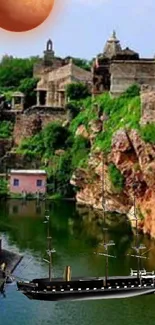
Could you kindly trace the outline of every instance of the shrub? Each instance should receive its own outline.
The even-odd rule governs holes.
[[[142,138],[145,142],[149,142],[150,143],[155,144],[155,125],[153,122],[152,124],[148,124],[142,127],[141,128],[140,133],[142,137]]]
[[[74,82],[69,84],[68,84],[66,88],[66,96],[71,100],[76,100],[83,99],[89,96],[90,94],[90,92],[87,85],[83,83],[79,82]]]
[[[26,78],[20,81],[20,86],[18,88],[19,91],[24,93],[25,97],[25,108],[27,108],[34,105],[36,102],[36,93],[34,89],[36,88],[37,84],[37,83],[39,79],[35,78]]]
[[[108,167],[108,171],[110,180],[115,189],[118,193],[121,192],[122,192],[124,185],[124,178],[120,171],[119,170],[115,165],[111,163]]]
[[[9,138],[12,134],[13,128],[13,124],[9,121],[7,121],[3,120],[5,121],[0,122],[0,138]]]
[[[49,123],[43,131],[42,134],[43,134],[43,138],[45,150],[47,156],[50,157],[50,155],[54,153],[55,150],[60,149],[66,149],[67,145],[66,143],[68,138],[70,135],[70,133],[67,128],[60,126],[62,125],[56,122],[51,122],[53,123]]]
[[[69,101],[71,102],[67,103],[65,107],[68,113],[68,117],[70,121],[71,120],[75,118],[78,114],[80,112],[80,108],[79,103],[78,103],[75,101]]]
[[[138,84],[134,84],[132,85],[123,93],[121,97],[126,98],[130,98],[135,97],[140,95],[140,86]]]

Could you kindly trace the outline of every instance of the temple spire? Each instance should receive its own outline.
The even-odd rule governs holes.
[[[105,45],[104,50],[104,55],[109,58],[111,59],[113,56],[118,55],[116,54],[122,50],[120,43],[121,42],[117,39],[116,32],[117,31],[113,30],[112,36],[108,39]]]
[[[113,32],[112,37],[115,39],[117,39],[116,35],[116,31],[114,29]]]

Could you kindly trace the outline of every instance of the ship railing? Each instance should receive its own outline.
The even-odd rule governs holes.
[[[150,272],[148,272],[144,269],[142,270],[140,270],[139,273],[141,276],[154,275],[155,273],[154,271]],[[131,276],[137,276],[137,270],[132,270],[131,268]]]

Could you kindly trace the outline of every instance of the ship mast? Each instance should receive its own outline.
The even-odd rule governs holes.
[[[103,153],[102,155],[102,174],[101,179],[102,185],[102,200],[103,218],[103,225],[104,223],[103,232],[104,232],[103,239],[103,244],[100,244],[104,247],[105,253],[102,253],[100,252],[96,254],[100,255],[105,256],[105,276],[104,285],[107,286],[108,275],[109,257],[111,257],[115,258],[115,256],[109,254],[109,247],[114,245],[116,244],[112,241],[107,242],[106,239],[107,236],[106,235],[108,228],[105,228],[106,218],[106,210],[105,193],[105,161]]]
[[[141,270],[140,265],[141,267],[141,261],[142,259],[146,259],[147,257],[143,256],[147,253],[145,252],[142,253],[142,250],[146,249],[145,245],[139,244],[138,224],[138,219],[136,211],[136,202],[135,197],[136,199],[135,192],[136,189],[138,185],[136,182],[133,185],[133,199],[134,215],[134,219],[133,219],[136,223],[136,231],[135,242],[135,246],[131,247],[136,251],[136,254],[127,254],[129,255],[137,258],[137,278],[140,279],[141,279]]]
[[[48,263],[49,267],[49,281],[53,280],[52,279],[52,253],[55,253],[56,252],[55,249],[52,249],[52,237],[50,235],[50,216],[45,216],[45,221],[43,222],[47,224],[47,249],[46,251],[49,257],[49,260],[45,259],[43,260]]]

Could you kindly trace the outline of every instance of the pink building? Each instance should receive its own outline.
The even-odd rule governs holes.
[[[9,188],[11,193],[28,193],[26,194],[32,193],[30,194],[43,193],[43,195],[46,191],[46,181],[47,175],[45,171],[43,170],[12,170],[10,171]]]

